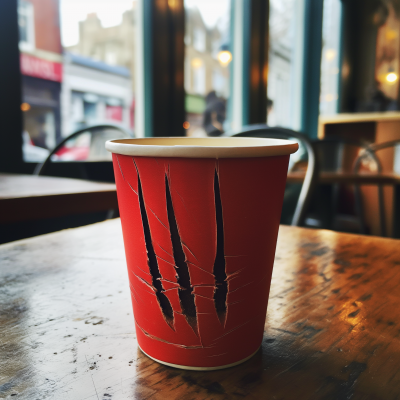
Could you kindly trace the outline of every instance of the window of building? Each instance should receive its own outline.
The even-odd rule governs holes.
[[[216,92],[218,96],[223,96],[221,97],[227,98],[228,96],[228,85],[226,81],[226,78],[220,69],[215,69],[213,70],[212,79],[212,85]]]
[[[320,115],[327,115],[336,114],[338,110],[339,86],[339,71],[340,37],[341,0],[325,0],[323,14],[323,44],[321,62],[321,82],[320,105]]]
[[[35,49],[35,35],[34,9],[33,4],[27,1],[23,0],[19,0],[18,5],[18,18],[20,41],[20,48],[29,51]]]
[[[194,49],[200,52],[205,52],[206,48],[206,34],[204,30],[201,28],[197,27],[193,29],[193,45]]]
[[[24,161],[37,162],[43,160],[51,149],[66,136],[86,126],[107,123],[114,123],[128,129],[134,129],[134,89],[135,57],[136,3],[129,0],[95,2],[91,0],[20,0],[18,8],[20,35],[20,50],[22,82],[23,140]],[[54,158],[58,160],[83,160],[82,145],[92,146],[91,142],[86,139],[69,143],[67,151],[61,151],[63,157]],[[80,148],[79,152],[72,150],[75,142]],[[89,150],[84,153],[88,156],[94,152]],[[105,153],[107,160],[109,155]]]
[[[223,133],[226,120],[226,108],[229,92],[229,81],[230,71],[229,64],[232,59],[220,55],[224,51],[230,54],[228,49],[230,42],[230,10],[231,4],[230,0],[221,0],[217,2],[208,0],[184,0],[186,18],[185,23],[185,37],[192,38],[192,41],[185,41],[185,90],[186,94],[185,103],[186,118],[185,127],[187,136],[219,135]]]
[[[214,37],[211,43],[211,52],[214,59],[216,59],[218,58],[218,54],[220,50],[221,44],[221,38],[219,37],[215,38]]]
[[[293,127],[292,114],[290,104],[291,90],[293,86],[294,74],[293,75],[294,63],[294,30],[295,8],[295,0],[270,0],[270,7],[269,30],[270,34],[269,49],[269,64],[267,94],[268,100],[267,117],[268,125],[274,126]]]
[[[204,95],[205,93],[206,79],[206,71],[205,66],[204,64],[199,62],[198,64],[193,65],[193,82],[194,92],[197,94]],[[197,61],[196,58],[195,61]]]

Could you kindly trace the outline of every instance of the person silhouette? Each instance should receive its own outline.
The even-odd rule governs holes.
[[[213,137],[222,135],[224,131],[223,126],[226,116],[226,107],[225,102],[221,98],[217,97],[216,92],[213,90],[207,94],[206,99],[206,106],[205,110],[203,114],[203,127],[206,131],[207,135]]]

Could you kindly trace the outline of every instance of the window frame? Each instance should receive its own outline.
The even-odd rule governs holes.
[[[184,0],[138,0],[137,59],[142,61],[137,68],[137,93],[136,128],[137,136],[185,136],[183,125],[185,118],[184,64],[185,20]],[[242,111],[238,126],[253,123],[266,123],[266,104],[268,60],[268,31],[269,1],[253,0],[246,2],[239,0],[232,0],[232,15],[231,22],[233,63],[231,63],[230,96],[228,107],[228,122],[233,123],[234,102]],[[18,0],[0,1],[0,50],[7,62],[0,63],[0,85],[2,92],[8,95],[0,97],[0,130],[2,134],[2,144],[0,148],[0,171],[5,172],[32,173],[37,163],[24,162],[22,154],[22,134],[23,124],[21,108],[22,101],[20,63],[18,15]],[[322,26],[322,0],[303,0],[305,15],[303,23],[304,33],[304,54],[302,98],[302,129],[314,137],[318,121]],[[111,162],[91,162],[92,166],[97,163],[100,169]],[[78,166],[87,162],[76,162]],[[61,162],[57,168],[62,171]],[[315,24],[315,20],[320,20],[320,24]],[[240,6],[244,12],[240,15]],[[162,65],[161,69],[155,67]]]

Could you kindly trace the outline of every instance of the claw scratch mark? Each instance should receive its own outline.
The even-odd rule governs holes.
[[[161,276],[159,269],[156,255],[154,249],[151,236],[151,232],[146,209],[142,188],[139,170],[133,157],[132,159],[137,172],[138,182],[138,191],[139,203],[142,221],[145,242],[147,254],[148,265],[150,273],[152,277],[152,285],[149,285],[155,292],[159,306],[165,321],[170,328],[174,331],[174,316],[171,304],[167,296],[162,292],[164,292],[162,284],[160,280]]]
[[[133,192],[137,195],[138,195],[137,190],[136,192],[128,181],[128,184]]]
[[[153,285],[149,284],[146,280],[139,276],[135,273],[133,274],[143,283],[147,286],[155,293],[157,292],[157,290]]]
[[[192,285],[193,288],[198,287],[210,287],[214,288],[216,287],[212,284],[195,284],[197,285]]]
[[[197,257],[195,255],[186,244],[182,242],[182,244],[193,256],[196,260],[197,261],[198,261]]]
[[[216,252],[213,271],[215,278],[215,284],[214,299],[216,311],[220,322],[222,326],[225,326],[226,321],[227,309],[226,300],[228,291],[226,269],[226,263],[224,255],[224,238],[223,215],[222,204],[220,195],[219,180],[218,174],[216,168],[214,176],[214,189],[215,205],[216,223],[217,239]]]
[[[249,323],[252,319],[255,319],[253,318],[240,325],[234,328],[233,328],[227,332],[220,336],[216,338],[215,337],[215,342],[216,341],[220,339],[225,336],[226,336]]]
[[[215,275],[210,272],[191,262],[189,261],[186,262],[191,265],[192,265],[197,268],[204,272],[205,272],[213,277],[215,277],[213,276]]]
[[[237,278],[240,273],[241,272],[247,268],[245,267],[240,269],[239,270],[227,275],[227,277],[226,281],[229,281],[235,278]]]
[[[155,217],[160,223],[163,227],[169,231],[168,227],[163,223],[160,219],[150,207],[147,208],[152,212],[152,213]]]
[[[164,249],[159,243],[155,242],[153,243],[156,243],[158,247],[168,255],[172,257],[173,259],[173,255]]]
[[[206,356],[209,357],[215,357],[222,356],[228,354],[226,351],[225,353],[221,353],[221,354]]]
[[[213,301],[215,299],[207,297],[199,294],[198,293],[194,293],[194,295],[200,297]]]
[[[149,276],[151,276],[151,274],[150,273],[143,270],[138,266],[135,267],[138,268],[140,271]]]
[[[136,294],[142,301],[143,303],[143,300],[135,288],[134,285],[130,284],[130,288],[132,293],[132,289]]]
[[[226,303],[229,305],[232,305],[240,303],[244,302],[242,301],[244,300],[240,300],[238,301]]]
[[[171,240],[175,264],[175,269],[177,273],[177,279],[178,283],[181,287],[178,291],[181,306],[187,322],[197,336],[199,335],[196,312],[196,307],[190,277],[188,266],[183,248],[180,234],[175,215],[170,189],[169,177],[165,174],[166,199],[168,219],[170,230]]]
[[[247,286],[255,282],[253,281],[251,282],[250,282],[237,288],[233,290],[229,290],[231,291],[228,293],[232,293],[240,289],[242,289],[242,288]]]
[[[131,291],[132,296],[137,303],[139,303],[138,300],[137,300],[135,295],[133,291],[132,292],[132,288],[130,291]]]
[[[180,288],[180,285],[177,283],[169,280],[165,278],[160,278],[162,282],[163,281],[176,285],[177,288]]]
[[[116,155],[117,161],[117,162],[119,166],[120,171],[123,178],[123,180],[125,180],[124,175],[122,171],[122,170],[119,160],[118,155]]]
[[[181,348],[186,349],[192,349],[209,348],[214,347],[216,346],[211,346],[205,347],[201,345],[192,346],[188,346],[171,342],[165,340],[155,336],[149,333],[142,328],[138,323],[136,319],[135,318],[135,322],[139,329],[147,336],[152,339],[165,343]]]
[[[157,258],[175,267],[175,264],[168,261],[161,257],[157,255],[156,256]]]

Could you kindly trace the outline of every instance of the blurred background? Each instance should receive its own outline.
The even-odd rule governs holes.
[[[21,84],[13,89],[21,91],[23,162],[41,162],[54,146],[71,133],[86,126],[110,122],[118,124],[133,131],[136,136],[157,136],[164,133],[143,125],[136,126],[135,121],[144,117],[135,115],[139,96],[137,82],[145,80],[150,84],[143,88],[151,94],[167,90],[156,77],[146,78],[146,74],[163,75],[175,74],[175,82],[162,82],[176,87],[168,90],[185,92],[176,107],[183,106],[179,113],[183,118],[178,129],[167,134],[194,136],[216,136],[250,122],[265,122],[272,126],[276,125],[301,129],[301,97],[304,65],[306,24],[304,17],[305,1],[289,0],[254,1],[253,5],[227,0],[171,0],[147,5],[131,0],[19,0],[2,6],[2,14],[9,22],[15,15],[12,5],[17,6],[19,63]],[[322,115],[338,113],[339,92],[340,44],[343,9],[340,0],[324,0],[323,4],[324,12],[317,17],[322,18],[322,46],[319,59],[321,88],[319,110]],[[260,82],[248,82],[253,67],[262,68],[262,76],[250,78],[264,81],[265,108],[256,121],[251,121],[248,115],[234,115],[235,97],[239,97],[235,103],[249,101],[248,86]],[[94,151],[88,152],[89,138],[84,136],[68,143],[68,147],[58,152],[55,159],[80,161],[95,157]],[[260,41],[259,46],[251,55],[250,42]],[[365,90],[373,91],[373,82],[366,82]],[[369,106],[356,103],[355,111]],[[152,113],[155,119],[158,110],[153,108],[146,113]],[[233,61],[233,53],[237,53],[236,65]],[[396,110],[396,104],[387,105]],[[159,49],[162,41],[167,45]],[[257,66],[254,57],[260,58]],[[385,73],[383,64],[380,73]],[[7,34],[15,33],[15,28]]]
[[[400,140],[399,83],[400,39],[400,0],[57,0],[7,0],[0,3],[0,85],[3,89],[0,98],[0,123],[2,135],[0,171],[6,173],[33,174],[46,159],[52,164],[46,175],[114,182],[110,156],[104,149],[105,140],[118,137],[180,136],[201,137],[230,136],[250,129],[278,127],[302,134],[306,139],[297,139],[302,147],[292,158],[282,221],[290,224],[311,159],[306,143],[311,143],[316,161],[315,182],[309,190],[310,199],[301,225],[354,232],[399,236],[396,196],[400,171],[400,148],[396,142],[376,154],[375,145]],[[359,181],[363,173],[386,174],[386,180]]]

